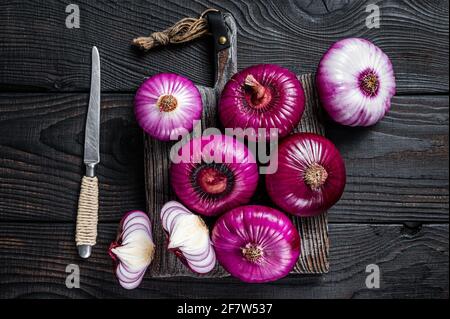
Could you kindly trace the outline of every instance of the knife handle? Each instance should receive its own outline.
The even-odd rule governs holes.
[[[97,237],[98,211],[99,206],[98,197],[99,192],[98,187],[98,177],[89,177],[85,176],[82,180],[81,189],[79,199],[77,218],[76,235],[76,244],[83,258],[88,258],[90,254],[90,248],[95,246]],[[89,253],[82,255],[80,249],[83,248],[89,248]]]

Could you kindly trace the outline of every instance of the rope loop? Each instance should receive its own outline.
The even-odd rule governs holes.
[[[211,12],[220,12],[216,9],[208,9],[201,14],[199,18],[184,18],[171,27],[161,32],[155,32],[147,37],[140,37],[133,40],[133,45],[143,50],[147,51],[160,46],[166,46],[170,44],[179,44],[189,42],[209,34],[208,22],[206,18],[206,15]]]

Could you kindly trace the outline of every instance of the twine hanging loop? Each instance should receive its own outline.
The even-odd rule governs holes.
[[[147,37],[140,37],[133,40],[133,45],[147,51],[160,46],[165,46],[171,44],[179,44],[189,42],[209,34],[209,29],[206,15],[211,12],[219,12],[215,9],[208,9],[198,18],[184,18],[171,27],[163,31],[154,33]]]

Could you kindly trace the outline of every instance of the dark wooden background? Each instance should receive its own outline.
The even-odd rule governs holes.
[[[397,298],[404,297],[449,298],[449,171],[448,123],[449,119],[449,38],[448,1],[376,1],[381,10],[381,29],[367,29],[365,7],[374,1],[327,1],[261,0],[255,1],[161,0],[157,1],[63,0],[0,0],[0,298],[60,297],[75,298],[95,297],[180,298],[232,297],[255,298]],[[258,63],[277,63],[299,73],[314,72],[323,53],[335,40],[355,36],[371,39],[391,57],[397,76],[398,92],[391,111],[381,123],[369,129],[351,129],[328,123],[327,134],[343,152],[348,170],[348,183],[344,197],[330,212],[331,272],[323,276],[292,276],[273,284],[257,285],[243,284],[234,279],[201,280],[177,278],[154,280],[146,278],[140,289],[131,292],[121,289],[113,276],[111,262],[105,250],[114,237],[118,221],[127,210],[145,208],[142,134],[134,119],[132,105],[134,92],[146,76],[161,72],[176,72],[189,77],[199,84],[213,86],[212,48],[208,39],[143,55],[130,47],[131,38],[167,27],[184,16],[195,16],[211,6],[234,14],[239,28],[239,69]],[[93,257],[85,263],[78,258],[74,244],[74,226],[80,181],[83,173],[82,148],[90,78],[90,49],[94,44],[100,48],[102,59],[103,88],[101,145],[102,161],[98,171],[101,182],[100,240]],[[68,290],[65,285],[65,267],[72,262],[81,266],[81,289]],[[381,267],[381,289],[370,290],[365,287],[365,267],[373,262]],[[81,28],[70,30],[65,27],[65,6],[75,2],[81,7]]]

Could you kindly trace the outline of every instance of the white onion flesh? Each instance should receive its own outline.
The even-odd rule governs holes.
[[[136,211],[130,213],[125,216],[121,223],[121,229],[119,237],[117,241],[111,245],[110,252],[111,256],[113,256],[117,263],[115,273],[122,287],[129,290],[137,288],[141,283],[148,267],[151,263],[154,257],[155,247],[152,236],[151,224],[149,218],[145,213]]]
[[[200,274],[205,274],[210,272],[216,265],[216,255],[210,239],[208,228],[200,217],[194,214],[181,204],[173,201],[166,204],[161,211],[161,218],[163,227],[169,236],[169,240],[168,249],[181,253],[187,266],[193,271]]]

